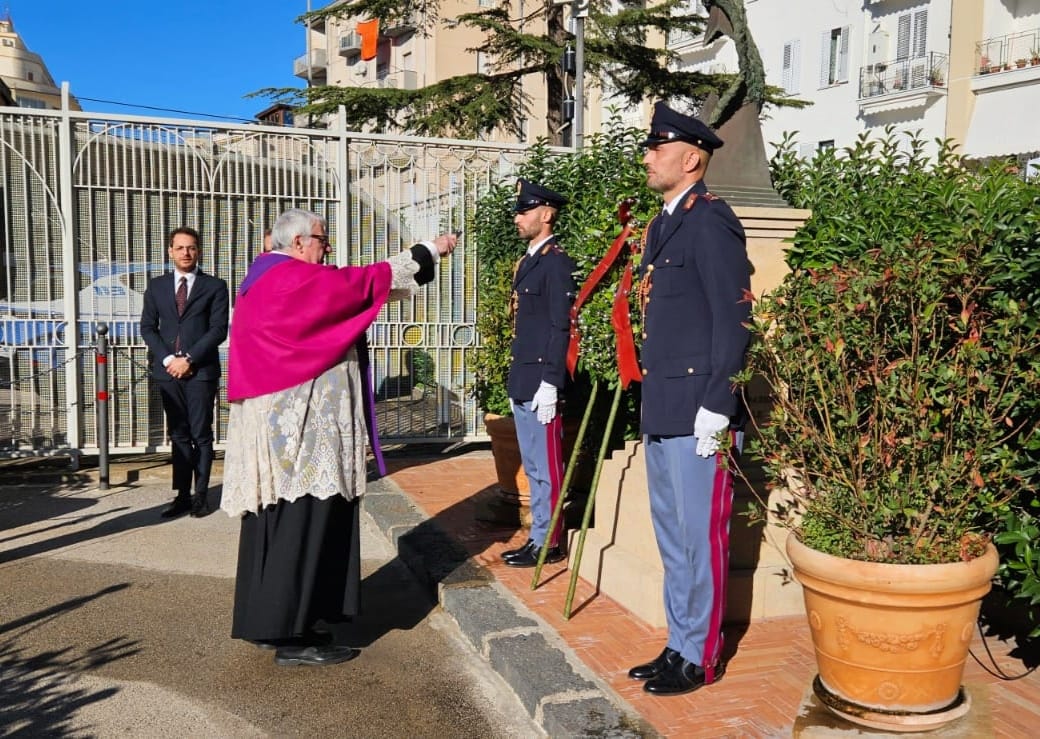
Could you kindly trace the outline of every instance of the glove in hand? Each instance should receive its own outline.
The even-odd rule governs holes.
[[[716,454],[720,446],[719,433],[729,428],[730,421],[729,417],[701,407],[698,411],[695,420],[694,435],[697,439],[696,455],[706,458]]]
[[[556,415],[557,393],[556,387],[543,381],[536,392],[532,401],[531,409],[536,412],[539,422],[543,424],[547,424],[551,422]]]

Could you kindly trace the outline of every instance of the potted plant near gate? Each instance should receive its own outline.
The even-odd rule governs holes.
[[[1008,214],[993,206],[996,191],[1010,194],[1011,180],[998,169],[968,175],[946,148],[929,168],[919,142],[911,142],[908,159],[893,140],[879,146],[862,141],[839,156],[824,153],[806,167],[801,187],[828,187],[828,208],[816,208],[787,257],[792,269],[778,289],[755,302],[747,370],[736,379],[743,384],[757,376],[769,386],[773,404],[768,420],[758,425],[748,450],[761,462],[774,493],[768,516],[792,531],[787,547],[797,580],[802,584],[819,668],[815,692],[830,709],[860,724],[895,731],[928,730],[967,712],[970,702],[960,682],[980,603],[999,564],[991,538],[996,522],[1036,487],[1037,405],[1035,389],[1040,373],[1040,333],[1035,292],[1015,269],[1017,246],[1036,238],[1020,220],[1026,202],[1016,200]],[[868,206],[858,192],[866,180],[893,185]],[[777,157],[791,167],[790,150]]]

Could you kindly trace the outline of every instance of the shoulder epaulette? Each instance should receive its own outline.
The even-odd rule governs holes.
[[[709,202],[721,199],[719,197],[710,192],[707,192],[701,196],[697,193],[691,193],[684,202],[682,206],[684,212],[690,211],[700,197],[701,198]]]

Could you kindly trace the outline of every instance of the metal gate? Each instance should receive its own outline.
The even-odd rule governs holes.
[[[157,450],[167,445],[159,394],[147,377],[147,351],[137,327],[147,280],[167,270],[166,235],[185,224],[201,232],[201,268],[228,281],[233,294],[262,244],[262,233],[285,208],[303,207],[327,217],[335,264],[356,265],[384,259],[422,238],[465,227],[480,196],[498,179],[510,176],[525,153],[523,146],[360,134],[337,125],[324,130],[230,125],[69,111],[0,110],[0,456],[96,450],[94,343],[98,321],[109,324],[110,446],[116,452]],[[461,248],[441,264],[440,276],[411,301],[387,306],[370,332],[381,436],[396,441],[471,439],[483,433],[470,392],[469,356],[476,346],[476,260],[463,235]],[[228,405],[222,393],[215,428],[218,444],[225,438]]]

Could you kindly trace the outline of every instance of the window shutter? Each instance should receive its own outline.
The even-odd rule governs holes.
[[[898,19],[897,31],[896,60],[904,60],[909,57],[911,48],[911,17],[909,13],[901,15]]]
[[[914,15],[913,41],[913,53],[914,57],[925,57],[927,49],[927,9],[917,11]]]
[[[831,30],[822,32],[821,39],[820,88],[824,88],[830,85],[830,56]]]
[[[792,82],[791,93],[797,95],[800,91],[800,40],[794,40],[792,43],[792,61],[791,78]]]
[[[846,26],[841,28],[836,77],[837,81],[844,82],[848,82],[849,56],[849,45],[850,27]]]

